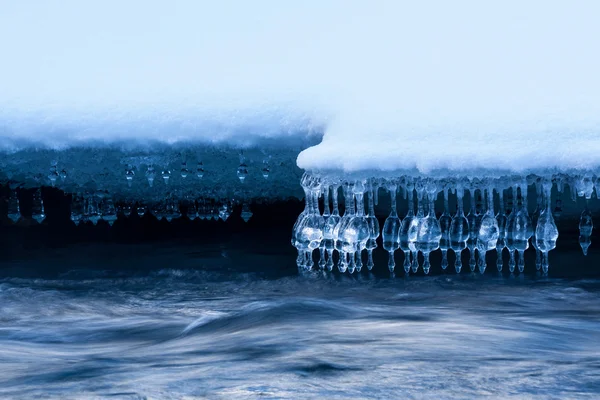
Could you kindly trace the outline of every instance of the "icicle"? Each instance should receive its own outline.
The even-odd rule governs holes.
[[[497,189],[499,197],[499,209],[496,215],[497,225],[498,223],[499,234],[497,243],[496,247],[497,259],[496,265],[499,272],[501,272],[503,267],[503,259],[502,254],[503,250],[506,246],[506,237],[507,221],[507,217],[505,213],[504,202],[504,190],[499,187]]]
[[[382,230],[383,245],[384,249],[390,253],[388,265],[390,272],[393,272],[395,266],[394,257],[394,253],[399,247],[399,240],[400,220],[397,214],[396,205],[396,194],[397,186],[394,184],[390,184],[388,188],[391,198],[391,210],[389,215],[384,224],[383,231]]]

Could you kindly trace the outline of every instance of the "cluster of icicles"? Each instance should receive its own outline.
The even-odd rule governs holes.
[[[184,215],[190,220],[198,219],[203,220],[219,220],[226,221],[232,214],[234,208],[239,202],[226,199],[202,198],[195,199],[191,196],[187,197],[183,203],[175,197],[168,194],[162,201],[153,203],[150,207],[140,202],[128,201],[121,201],[116,205],[111,195],[105,191],[95,191],[97,192],[74,193],[70,194],[71,219],[75,225],[84,224],[90,222],[95,225],[102,220],[112,226],[119,216],[128,218],[134,213],[140,218],[149,212],[159,220],[164,219],[169,222]],[[46,217],[44,202],[41,189],[39,188],[33,192],[31,200],[31,219],[41,224]],[[18,190],[11,190],[7,199],[8,211],[7,217],[16,224],[22,217]],[[240,217],[246,222],[254,215],[245,201],[241,207]],[[181,207],[184,203],[185,207]]]
[[[313,251],[319,250],[318,268],[332,270],[336,266],[340,272],[359,272],[363,266],[363,250],[367,252],[367,269],[373,269],[373,252],[381,235],[383,247],[389,254],[388,268],[392,273],[396,267],[394,253],[400,249],[404,255],[403,267],[406,273],[416,273],[421,266],[425,274],[430,273],[430,254],[439,249],[442,253],[442,269],[448,268],[448,250],[455,252],[454,267],[458,274],[462,269],[461,254],[467,248],[470,255],[469,268],[484,273],[487,266],[486,257],[487,252],[497,251],[496,266],[500,272],[504,267],[502,251],[509,252],[508,265],[510,272],[524,270],[524,253],[532,243],[536,253],[536,269],[548,273],[548,253],[554,249],[559,235],[553,214],[561,212],[560,195],[553,211],[551,201],[551,191],[554,184],[562,194],[566,183],[570,186],[572,198],[579,196],[591,199],[596,183],[595,176],[588,175],[575,177],[560,174],[549,177],[530,176],[525,177],[477,179],[449,179],[437,180],[424,178],[404,177],[396,179],[374,179],[347,181],[329,179],[305,173],[301,181],[305,194],[306,206],[293,227],[292,243],[298,250],[297,264],[300,269],[311,270],[314,266]],[[381,230],[374,209],[380,188],[386,189],[391,197],[391,211]],[[587,203],[580,219],[580,244],[585,255],[590,245],[593,223]],[[535,184],[538,206],[531,216],[527,209],[527,187]],[[404,218],[399,217],[395,206],[399,189],[408,203],[408,211]],[[433,203],[441,192],[444,197],[445,211],[437,218]],[[457,196],[457,209],[453,216],[449,211],[448,202],[449,192]],[[514,198],[511,209],[505,211],[504,202],[505,190]],[[342,217],[339,212],[338,197],[341,187],[346,208]],[[471,204],[469,212],[465,215],[463,201],[466,192],[470,194]],[[478,191],[485,203],[476,205],[473,200]],[[323,212],[318,208],[321,195],[323,199]],[[498,199],[498,213],[494,209],[495,195]],[[419,252],[424,260],[420,266]],[[414,202],[415,196],[417,200],[416,211]],[[365,214],[365,202],[368,206]]]

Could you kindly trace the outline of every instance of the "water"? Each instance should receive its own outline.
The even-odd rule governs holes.
[[[332,274],[301,276],[167,268],[153,271],[73,270],[43,279],[5,276],[0,282],[0,398],[152,398],[169,399],[198,398],[469,398],[488,396],[495,398],[597,398],[600,391],[600,281],[517,278],[472,275],[378,279],[362,274],[359,278]]]

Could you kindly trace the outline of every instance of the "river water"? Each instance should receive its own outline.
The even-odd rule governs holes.
[[[359,278],[327,274],[270,276],[253,273],[233,273],[171,268],[147,271],[71,270],[46,279],[4,276],[0,281],[0,398],[129,398],[133,399],[338,398],[490,398],[598,398],[600,394],[600,281],[466,275],[380,279],[363,274]]]

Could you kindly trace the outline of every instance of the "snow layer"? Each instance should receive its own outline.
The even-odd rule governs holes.
[[[278,139],[282,147],[325,130],[322,143],[299,154],[298,166],[307,169],[368,170],[415,170],[426,173],[444,169],[468,171],[591,168],[598,166],[600,146],[600,58],[598,48],[600,3],[591,0],[572,3],[556,1],[454,2],[432,1],[415,2],[346,0],[285,2],[275,0],[237,1],[102,1],[50,0],[43,3],[26,0],[3,4],[0,14],[0,45],[4,61],[0,65],[0,148],[16,151],[27,146],[57,148],[88,144],[197,142],[233,146],[260,145],[262,138]]]
[[[309,61],[299,62],[306,52],[294,50],[315,39],[316,33],[305,35],[305,20],[317,5],[282,5],[274,1],[241,2],[228,0],[221,2],[183,0],[170,2],[138,0],[124,2],[115,0],[82,3],[76,0],[51,0],[43,3],[25,0],[21,2],[2,2],[0,14],[0,47],[3,61],[0,65],[0,149],[14,151],[29,147],[63,149],[71,146],[192,142],[233,147],[259,146],[264,139],[280,138],[282,146],[320,136],[326,108],[319,105],[318,97],[325,82],[321,80],[307,86],[307,75],[295,77]]]
[[[249,109],[238,108],[224,109],[189,104],[176,106],[163,103],[122,109],[118,107],[84,109],[64,108],[31,112],[6,108],[0,111],[0,119],[5,127],[0,126],[0,151],[13,153],[31,148],[61,150],[77,147],[116,147],[120,149],[158,149],[165,145],[186,144],[240,148],[259,147],[276,147],[291,148],[311,144],[322,136],[323,126],[315,123],[311,116],[297,112],[293,107],[267,105]]]
[[[567,125],[524,124],[521,128],[515,123],[503,130],[502,123],[469,128],[463,125],[449,124],[438,129],[427,126],[408,127],[405,123],[402,130],[374,130],[372,125],[358,130],[359,125],[330,126],[326,132],[323,142],[300,153],[296,162],[300,168],[317,171],[366,172],[373,173],[380,171],[434,175],[445,175],[459,173],[470,175],[484,174],[489,175],[512,173],[534,173],[569,172],[573,170],[597,170],[600,166],[600,125],[583,124],[572,121]]]
[[[335,118],[329,121],[322,143],[301,153],[297,161],[300,168],[351,171],[369,170],[411,170],[429,174],[439,171],[479,172],[483,169],[516,172],[551,169],[596,168],[600,163],[600,60],[596,38],[600,37],[600,26],[593,21],[600,5],[593,2],[560,3],[556,2],[503,2],[497,6],[481,3],[455,6],[451,1],[446,6],[439,4],[426,15],[410,13],[412,18],[403,15],[401,26],[392,25],[393,17],[380,19],[379,32],[388,31],[393,37],[376,46],[389,48],[389,52],[375,51],[369,78],[355,88],[355,94],[339,104]]]

